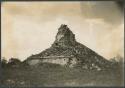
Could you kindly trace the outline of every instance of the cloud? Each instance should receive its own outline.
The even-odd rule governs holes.
[[[50,47],[53,42],[54,42],[58,27],[62,24],[67,24],[70,29],[72,30],[76,37],[77,41],[87,46],[101,55],[108,59],[115,56],[120,53],[123,57],[124,50],[124,46],[123,48],[124,42],[124,22],[120,19],[123,19],[123,17],[118,9],[116,4],[113,2],[109,3],[105,2],[89,2],[89,4],[86,0],[86,2],[4,2],[2,5],[2,36],[2,56],[4,56],[8,58],[8,59],[13,56],[13,57],[17,57],[23,60],[25,59],[32,54],[34,54],[38,53],[47,48]]]
[[[100,1],[94,2],[96,1],[93,1],[89,2],[85,2],[87,3],[81,2],[81,7],[82,13],[85,18],[93,19],[97,18],[102,19],[106,22],[113,25],[120,25],[118,24],[122,23],[123,19],[123,15],[119,8],[118,7],[117,3],[113,1],[107,1],[109,2],[105,1]]]

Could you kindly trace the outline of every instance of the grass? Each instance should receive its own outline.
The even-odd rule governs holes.
[[[2,69],[2,76],[1,85],[4,86],[10,86],[18,87],[16,86],[22,87],[20,86],[24,87],[37,86],[37,87],[42,86],[123,86],[123,74],[122,70],[118,68],[114,69],[104,70],[100,71],[92,70],[84,70],[80,68],[74,68],[62,67],[58,65],[46,64],[39,66],[35,66],[17,67],[7,67]]]

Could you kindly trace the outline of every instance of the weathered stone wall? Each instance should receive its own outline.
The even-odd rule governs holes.
[[[37,65],[41,63],[41,60],[37,59],[32,60],[28,61],[28,64],[31,65]]]
[[[75,58],[48,58],[44,59],[35,59],[28,61],[28,64],[31,65],[37,65],[41,63],[49,63],[58,64],[64,66],[65,65],[69,65],[69,67],[73,67],[76,63],[77,65],[77,59]]]
[[[44,59],[42,60],[43,64],[44,62],[56,64],[65,65],[68,63],[69,59],[70,58],[57,58],[53,59],[55,58],[51,58],[49,59]]]
[[[69,61],[69,67],[75,67],[73,66],[77,64],[77,59],[75,58],[71,58]]]

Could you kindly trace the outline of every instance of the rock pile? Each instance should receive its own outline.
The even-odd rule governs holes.
[[[26,59],[29,61],[33,59],[33,58],[35,59],[39,59],[40,61],[44,59],[44,57],[49,57],[47,56],[51,57],[51,56],[56,58],[57,56],[72,57],[70,58],[69,58],[69,62],[67,64],[71,62],[70,61],[75,61],[72,58],[76,58],[75,62],[76,61],[74,66],[81,66],[82,68],[89,69],[97,69],[99,70],[104,68],[108,68],[110,66],[110,62],[103,57],[99,55],[95,52],[84,45],[76,41],[75,37],[75,33],[74,35],[70,29],[69,29],[67,25],[63,24],[59,27],[59,28],[54,42],[51,47],[45,50],[38,54],[34,55],[31,56]],[[54,59],[52,58],[47,58],[50,59]],[[72,64],[68,65],[70,66]],[[57,58],[60,59],[62,58]]]

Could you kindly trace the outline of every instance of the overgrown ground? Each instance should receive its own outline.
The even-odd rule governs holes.
[[[40,86],[123,86],[123,74],[121,67],[120,67],[113,69],[99,71],[93,70],[84,70],[80,68],[72,68],[62,67],[57,65],[53,65],[49,64],[49,65],[36,66],[28,67],[30,66],[20,67],[4,67],[2,70],[2,76],[1,85],[4,86],[16,86],[14,87],[21,86],[26,87],[35,86],[39,87]]]

